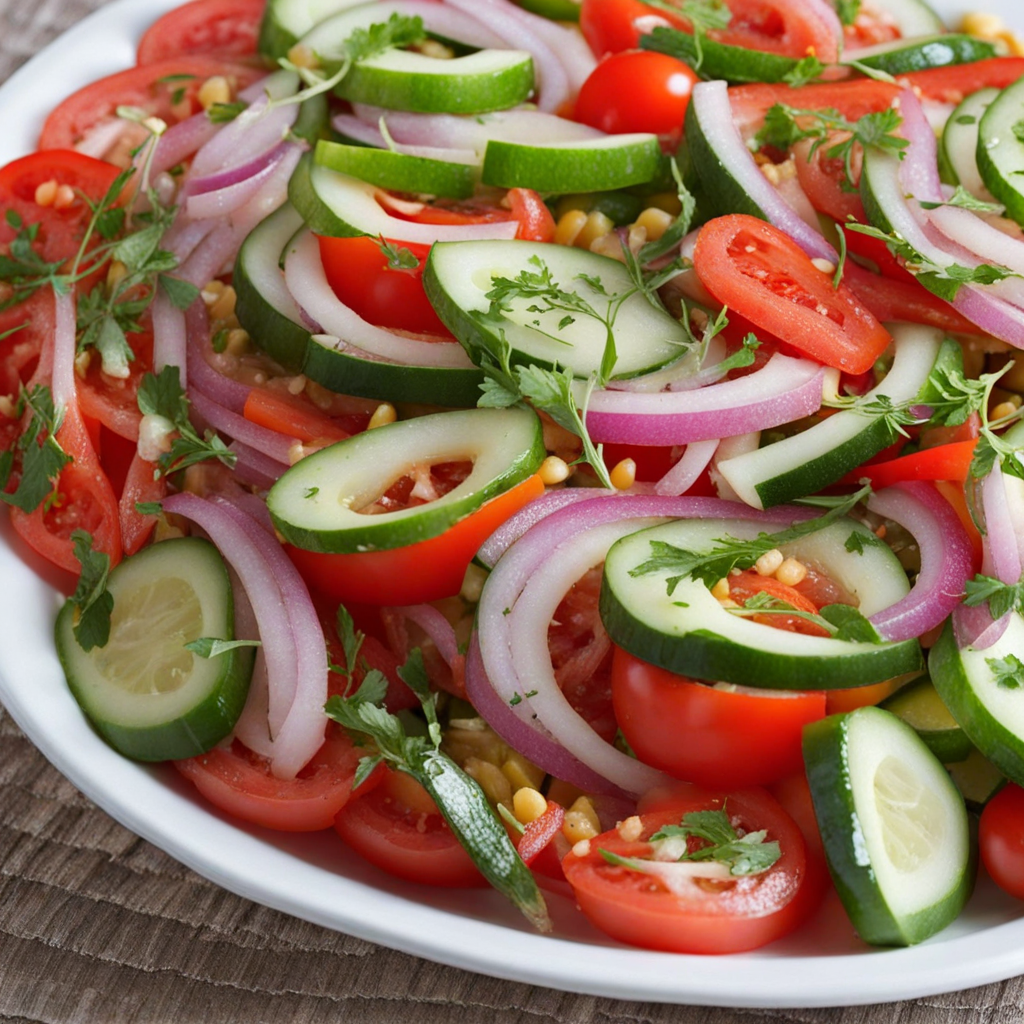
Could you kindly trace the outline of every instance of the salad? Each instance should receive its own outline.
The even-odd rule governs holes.
[[[499,0],[486,5],[392,0],[313,11],[301,3],[198,0],[163,17],[140,41],[138,66],[73,94],[44,123],[38,152],[0,169],[4,253],[0,265],[0,475],[15,532],[71,579],[55,637],[70,688],[96,730],[126,757],[171,762],[215,807],[269,829],[328,830],[384,871],[427,885],[491,884],[547,931],[546,893],[575,900],[594,925],[623,942],[689,953],[755,949],[802,926],[833,884],[860,938],[877,945],[916,944],[955,920],[974,882],[969,813],[981,812],[981,858],[1001,886],[1019,896],[1024,732],[1014,695],[1024,682],[1021,588],[1020,268],[1019,106],[1024,62],[990,22],[982,36],[947,32],[919,2],[892,11],[789,3],[767,22],[740,2],[542,4],[532,13]]]

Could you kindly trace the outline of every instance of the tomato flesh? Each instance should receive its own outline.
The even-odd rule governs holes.
[[[137,64],[144,65],[183,55],[208,55],[228,59],[251,58],[255,56],[259,26],[265,4],[262,0],[193,0],[156,20],[141,38],[137,52]]]
[[[1001,889],[1019,899],[1024,899],[1024,789],[1011,782],[989,800],[982,812],[979,827],[979,840],[981,859],[988,873]]]

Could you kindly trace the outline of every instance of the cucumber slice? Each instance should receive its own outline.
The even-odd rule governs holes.
[[[849,64],[854,63],[895,76],[937,67],[970,63],[996,56],[996,49],[992,43],[970,35],[943,32],[939,34],[915,38],[902,38],[874,46],[857,49],[840,63]]]
[[[989,202],[995,202],[994,198],[985,185],[978,169],[976,154],[980,121],[988,107],[999,93],[998,88],[981,89],[967,97],[955,109],[946,122],[942,136],[939,155],[945,178],[952,185],[960,184],[976,198]]]
[[[604,322],[587,314],[558,309],[537,313],[538,298],[526,296],[511,298],[509,311],[492,320],[483,316],[491,306],[487,295],[498,278],[513,280],[523,274],[536,275],[547,268],[556,287],[575,293],[603,315],[609,304],[609,295],[632,293],[619,307],[613,324],[618,354],[612,377],[625,378],[647,373],[680,357],[688,343],[682,326],[663,309],[656,309],[635,287],[624,265],[607,257],[565,246],[512,240],[435,243],[424,267],[423,285],[442,322],[460,340],[475,363],[507,342],[513,364],[566,367],[582,379],[601,369],[608,333]],[[594,288],[583,276],[600,281],[603,292]]]
[[[720,538],[752,539],[764,530],[764,523],[739,519],[714,521],[681,520],[630,535],[614,545],[606,558],[600,601],[602,619],[611,640],[639,658],[682,676],[775,689],[815,690],[860,686],[918,670],[923,663],[917,640],[879,645],[792,633],[731,614],[699,579],[683,578],[669,596],[665,579],[677,573],[667,570],[634,577],[630,572],[651,558],[653,542],[662,541],[689,551],[711,551]],[[868,616],[897,601],[908,591],[906,575],[893,553],[875,539],[858,555],[846,549],[846,541],[855,533],[867,540],[871,531],[852,520],[843,520],[781,549],[808,561],[859,598],[861,613]]]
[[[484,184],[507,188],[522,187],[550,193],[609,191],[647,182],[658,174],[661,166],[661,151],[657,136],[645,132],[609,136],[604,138],[560,143],[528,144],[495,140],[489,140],[485,153],[481,178]]]
[[[910,727],[890,713],[869,705],[845,715],[834,715],[804,728],[804,755],[810,789],[830,871],[845,909],[861,938],[874,945],[904,946],[919,943],[955,920],[970,893],[973,874],[968,820],[963,800],[938,760]]]
[[[909,724],[944,765],[964,760],[975,748],[943,702],[929,678],[925,676],[903,687],[878,705]]]
[[[1024,107],[1024,77],[1006,88],[990,103],[979,124],[976,157],[978,169],[985,185],[993,196],[1006,207],[1006,215],[1024,225],[1024,176],[1020,172],[1024,167],[1024,141],[1019,135]]]
[[[310,337],[297,304],[286,287],[281,269],[282,254],[288,242],[303,226],[302,218],[290,204],[286,203],[250,231],[236,258],[233,282],[237,294],[236,315],[254,342],[285,369],[295,373],[303,366]]]
[[[744,502],[756,508],[766,508],[810,494],[837,480],[895,441],[896,435],[886,419],[844,409],[804,431],[745,454],[718,463],[718,471]],[[883,381],[868,393],[871,397],[886,396],[895,403],[917,397],[926,402],[928,376],[939,366],[954,368],[963,359],[957,343],[942,340],[942,331],[916,325],[892,325],[896,353],[891,369]]]
[[[553,20],[562,21],[579,21],[581,4],[580,0],[514,0],[518,5],[524,9],[543,17]]]
[[[290,48],[320,22],[344,10],[365,4],[367,0],[268,0],[260,26],[258,41],[258,52],[275,64],[279,58],[286,56]]]
[[[204,637],[234,639],[234,619],[231,581],[226,566],[213,544],[198,538],[180,538],[157,543],[122,561],[109,575],[108,588],[114,599],[110,637],[105,647],[84,651],[72,633],[77,609],[68,601],[58,616],[55,630],[57,650],[71,691],[94,727],[112,747],[128,757],[144,761],[164,761],[203,754],[230,733],[246,701],[252,666],[252,648],[238,648],[208,660],[191,653],[183,644]]]
[[[314,164],[355,177],[379,187],[400,192],[457,198],[466,198],[474,194],[476,170],[469,165],[421,157],[363,146],[355,146],[322,140],[317,144],[314,154]]]
[[[1012,657],[1019,658],[1024,650],[1024,620],[1017,612],[1011,612],[1009,624],[1001,639],[984,650],[958,649],[950,621],[929,654],[929,670],[936,689],[954,717],[979,751],[1012,781],[1024,785],[1024,693],[1017,686],[1000,684],[998,672],[992,663]]]
[[[288,543],[307,550],[325,553],[346,553],[397,548],[437,536],[491,498],[511,488],[534,473],[546,456],[540,419],[530,409],[516,408],[458,410],[401,421],[356,435],[305,458],[290,469],[272,486],[266,502],[276,528]],[[364,513],[396,482],[418,468],[466,460],[474,464],[469,476],[453,490],[429,503],[392,512]]]
[[[975,748],[973,748],[964,760],[947,766],[951,779],[963,797],[969,811],[980,813],[988,801],[1007,784],[1007,778],[987,759]]]
[[[484,49],[450,59],[437,59],[412,51],[391,49],[355,63],[335,91],[341,98],[391,109],[432,113],[474,114],[513,107],[528,99],[534,88],[533,58],[527,51]],[[391,13],[407,13],[406,7],[391,0],[349,8],[320,22],[299,40],[300,44],[312,50],[328,68],[342,60],[345,42],[356,32],[387,21]],[[422,15],[425,31],[431,31],[430,5],[423,5]]]
[[[938,14],[923,0],[868,0],[862,0],[861,9],[868,15],[874,14],[895,22],[901,38],[906,39],[914,37],[938,34],[946,31],[946,26]]]

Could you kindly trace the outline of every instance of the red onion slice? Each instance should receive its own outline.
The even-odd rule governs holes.
[[[979,260],[990,263],[1000,264],[1019,274],[1024,274],[1024,241],[1008,234],[970,211],[956,207],[942,206],[926,212],[928,219],[942,234],[945,239],[968,250]]]
[[[76,152],[98,159],[103,159],[115,146],[130,126],[130,122],[120,118],[114,118],[101,121],[87,131],[83,137],[73,147]]]
[[[473,365],[460,345],[453,342],[440,342],[405,336],[370,324],[339,299],[327,281],[316,237],[307,231],[289,246],[285,264],[285,282],[294,299],[302,309],[320,325],[324,334],[337,338],[372,355],[391,362],[420,366],[469,368]]]
[[[912,590],[902,600],[870,617],[872,622],[884,640],[895,642],[919,637],[938,626],[960,605],[966,581],[973,572],[973,549],[967,533],[953,508],[930,483],[911,482],[889,487],[872,495],[867,504],[870,510],[901,525],[913,535],[920,551],[921,569]]]
[[[234,473],[237,479],[244,483],[262,490],[269,490],[288,467],[251,447],[238,441],[233,441],[227,446],[237,457]]]
[[[153,352],[153,363],[155,372],[159,373],[166,366],[178,366],[180,383],[183,389],[187,387],[187,339],[184,313],[176,307],[162,291],[158,292],[152,304]]]
[[[217,133],[222,126],[212,123],[204,111],[192,116],[170,127],[160,138],[153,156],[150,171],[154,176],[177,166],[210,141]]]
[[[592,393],[587,413],[587,426],[594,441],[650,445],[672,445],[717,439],[780,425],[813,414],[821,407],[825,371],[819,364],[776,353],[762,369],[748,375],[693,391],[644,393],[603,390]]]
[[[980,483],[981,500],[985,524],[985,535],[983,543],[984,554],[982,571],[985,575],[995,578],[1008,585],[1014,585],[1020,580],[1022,572],[1021,556],[1018,547],[1014,518],[1010,509],[1003,472],[997,463]]]
[[[395,613],[403,616],[420,627],[433,643],[448,666],[452,667],[460,657],[457,640],[453,628],[447,619],[436,607],[426,604],[394,608]]]
[[[199,220],[226,216],[250,201],[274,175],[279,163],[284,159],[293,144],[281,143],[271,151],[241,167],[238,172],[241,177],[236,176],[236,172],[228,172],[200,179],[204,190],[194,193],[190,190],[184,206],[184,215],[189,218]],[[215,182],[228,182],[218,186]]]
[[[55,325],[53,339],[52,359],[49,384],[55,408],[65,409],[77,403],[75,369],[76,345],[77,331],[75,294],[73,290],[63,294],[55,290]]]
[[[250,447],[264,453],[286,469],[291,463],[292,448],[297,444],[295,439],[252,422],[240,415],[220,405],[214,400],[197,389],[194,383],[188,392],[192,410],[205,424]]]
[[[230,411],[242,414],[251,387],[218,371],[210,362],[211,356],[214,361],[221,357],[212,352],[208,313],[202,301],[193,303],[185,315],[187,350],[187,360],[190,379],[194,382],[196,389]]]
[[[654,490],[657,495],[677,496],[683,494],[692,487],[700,475],[710,463],[720,444],[718,439],[690,443],[679,460],[656,484]]]

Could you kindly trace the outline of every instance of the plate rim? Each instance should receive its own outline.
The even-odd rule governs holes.
[[[0,527],[0,579],[15,584],[0,588],[0,699],[21,728],[56,768],[110,816],[209,880],[241,896],[323,926],[417,956],[502,979],[604,997],[681,1004],[769,1008],[857,1005],[929,996],[1006,979],[1024,971],[1024,918],[906,949],[809,956],[766,951],[720,958],[650,952],[616,945],[537,935],[522,927],[493,893],[476,897],[494,918],[489,920],[447,907],[408,898],[409,887],[388,881],[391,891],[296,857],[284,838],[239,827],[199,804],[159,771],[121,759],[91,730],[68,691],[54,650],[23,639],[51,635],[58,593],[36,576],[6,520]],[[137,35],[159,15],[179,5],[179,0],[113,0],[72,26],[0,84],[0,164],[31,149],[42,119],[62,96],[94,78],[132,64]],[[60,77],[46,72],[56,61],[64,70]]]

